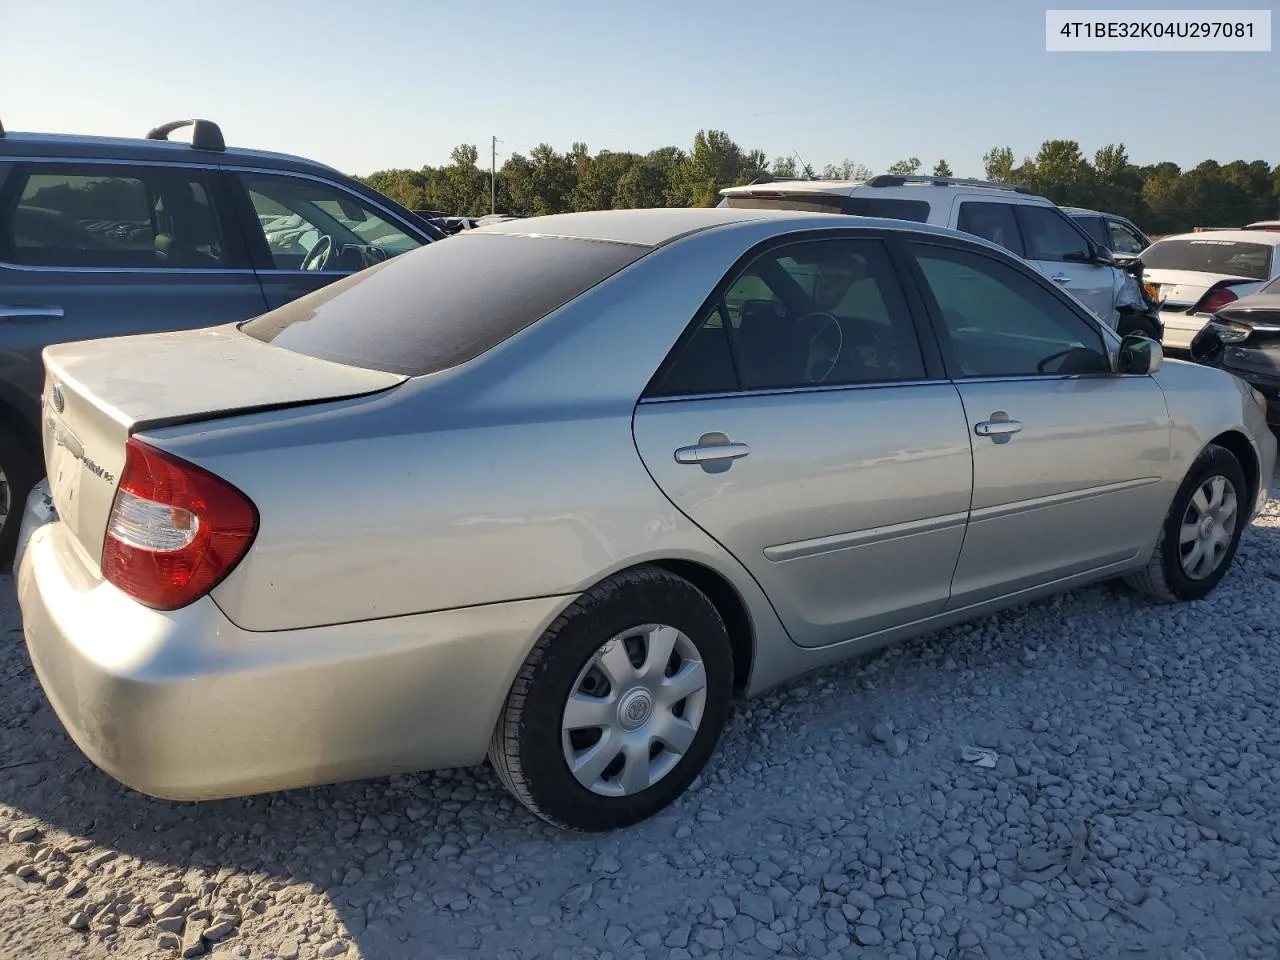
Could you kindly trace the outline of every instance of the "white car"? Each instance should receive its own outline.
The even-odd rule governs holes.
[[[1121,308],[1142,302],[1135,279],[1116,265],[1108,251],[1095,241],[1057,205],[1024,187],[1008,183],[960,178],[885,174],[863,181],[832,181],[762,178],[748,185],[723,189],[719,206],[801,210],[909,220],[942,226],[982,237],[1000,245],[1028,261],[1093,312],[1114,330],[1120,326]],[[1120,333],[1137,332],[1158,337],[1155,331],[1121,329]]]
[[[1255,292],[1280,273],[1280,231],[1243,229],[1187,233],[1163,238],[1141,253],[1145,280],[1155,287],[1164,326],[1164,346],[1176,350],[1188,350],[1196,334],[1205,326],[1216,311],[1238,299]]]

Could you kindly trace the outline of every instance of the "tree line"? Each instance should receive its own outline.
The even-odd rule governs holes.
[[[863,180],[874,172],[850,158],[818,169],[793,157],[768,158],[762,150],[745,150],[722,130],[699,130],[689,151],[671,145],[644,154],[601,150],[592,155],[585,143],[574,143],[568,152],[560,153],[547,144],[507,157],[495,176],[497,212],[528,216],[595,209],[715,205],[722,187],[745,184],[763,175]],[[1196,226],[1232,226],[1280,216],[1280,164],[1239,160],[1224,164],[1209,159],[1186,171],[1170,161],[1147,166],[1131,163],[1123,143],[1103,146],[1089,159],[1075,140],[1048,140],[1035,155],[1017,162],[1011,146],[994,147],[981,158],[985,178],[1021,184],[1061,205],[1090,207],[1130,217],[1151,234],[1182,232]],[[382,170],[360,179],[411,209],[438,210],[453,216],[479,216],[490,212],[490,171],[480,169],[478,147],[464,143],[453,150],[449,163],[438,167]],[[945,159],[929,166],[912,156],[889,166],[887,173],[951,176],[953,171]]]

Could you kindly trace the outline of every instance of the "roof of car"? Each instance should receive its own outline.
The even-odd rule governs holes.
[[[105,160],[144,161],[162,160],[189,164],[268,165],[274,168],[293,168],[299,170],[323,170],[328,173],[341,173],[333,167],[295,155],[229,146],[222,150],[200,149],[187,142],[177,140],[94,136],[66,134],[6,131],[0,139],[0,157],[92,158]]]
[[[499,234],[529,236],[546,236],[634,244],[651,247],[660,246],[690,234],[718,227],[768,220],[788,221],[795,229],[847,226],[901,231],[906,230],[956,236],[982,243],[980,238],[925,223],[892,219],[859,217],[835,213],[818,213],[780,209],[710,207],[706,208],[660,208],[609,210],[558,214],[512,220],[479,226],[467,235]]]
[[[1193,232],[1164,236],[1156,243],[1161,243],[1173,240],[1194,240],[1208,242],[1249,242],[1276,247],[1280,245],[1280,232],[1263,230],[1236,229],[1212,230],[1211,231]]]

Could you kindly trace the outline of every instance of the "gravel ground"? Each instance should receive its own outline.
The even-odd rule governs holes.
[[[1280,632],[1280,510],[1273,508],[1247,533],[1235,569],[1212,600],[1186,607],[1154,607],[1110,586],[1095,587],[950,630],[820,674],[738,708],[712,765],[693,791],[664,814],[634,830],[609,836],[568,835],[546,828],[512,803],[486,768],[358,783],[236,801],[191,805],[150,800],[117,785],[81,758],[43,702],[25,654],[10,582],[0,588],[0,772],[0,956],[40,960],[71,957],[428,958],[850,957],[967,960],[1128,957],[1172,960],[1280,957]]]

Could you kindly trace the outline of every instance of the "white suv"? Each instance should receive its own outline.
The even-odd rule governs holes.
[[[878,175],[866,181],[834,181],[761,177],[749,185],[722,189],[720,206],[792,209],[916,221],[948,227],[993,241],[1036,266],[1116,330],[1121,318],[1120,308],[1140,303],[1141,293],[1134,279],[1115,264],[1109,253],[1098,245],[1056,205],[1022,186],[979,180],[926,176]]]

